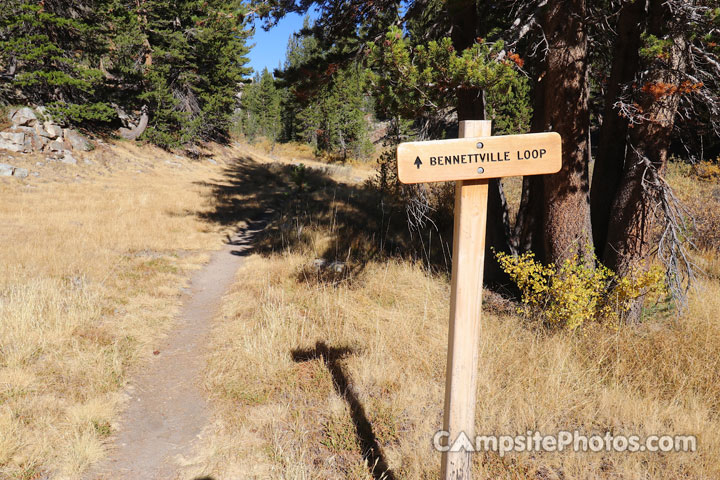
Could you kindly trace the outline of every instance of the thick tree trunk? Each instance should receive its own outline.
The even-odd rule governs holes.
[[[594,167],[590,195],[593,238],[598,258],[603,258],[611,212],[611,206],[622,178],[627,146],[628,119],[621,115],[615,104],[619,100],[624,88],[629,86],[638,73],[639,59],[640,34],[644,27],[645,13],[645,2],[637,1],[625,1],[619,15],[616,38],[613,50],[612,68],[605,95],[605,104],[597,154]]]
[[[590,220],[588,163],[589,157],[589,130],[587,38],[585,20],[587,13],[585,0],[551,0],[542,14],[541,22],[547,42],[545,86],[542,90],[544,110],[543,129],[557,132],[561,135],[563,143],[563,163],[561,171],[556,174],[543,176],[542,223],[544,230],[544,246],[546,261],[558,263],[577,254],[584,259],[588,246],[592,247],[592,233]]]
[[[665,65],[656,61],[645,74],[636,99],[642,113],[636,120],[635,128],[630,129],[622,180],[613,204],[604,256],[605,264],[622,276],[648,268],[651,252],[654,246],[651,237],[655,219],[655,209],[662,194],[654,185],[658,176],[663,175],[667,162],[667,151],[681,94],[675,89],[680,83],[680,73],[685,69],[686,45],[679,32],[673,39]],[[661,39],[668,30],[671,16],[663,4],[663,0],[651,0],[647,32]],[[631,307],[627,321],[637,320],[641,314],[642,299],[638,299]]]

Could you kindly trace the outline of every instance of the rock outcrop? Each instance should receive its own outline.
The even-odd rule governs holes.
[[[14,125],[19,126],[26,126],[31,127],[37,125],[38,119],[34,111],[28,107],[24,107],[14,111],[10,115],[10,119]]]
[[[89,140],[74,129],[64,129],[50,120],[42,107],[38,107],[35,111],[27,106],[10,112],[8,117],[13,126],[0,133],[0,149],[18,153],[45,152],[62,154],[72,151],[89,151],[93,149],[93,145]]]

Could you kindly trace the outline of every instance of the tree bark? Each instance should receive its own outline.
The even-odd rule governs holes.
[[[546,259],[544,246],[543,225],[543,202],[544,196],[543,179],[539,176],[525,176],[523,180],[521,199],[514,228],[513,242],[518,254],[530,251],[534,253],[536,260],[545,263]],[[531,132],[543,132],[545,127],[544,118],[545,114],[544,97],[545,82],[543,80],[546,73],[542,71],[534,88],[533,105],[533,114],[531,125]]]
[[[605,95],[605,103],[597,153],[593,173],[590,195],[593,238],[597,256],[603,258],[611,212],[611,206],[622,178],[627,146],[628,119],[622,115],[615,105],[626,87],[634,80],[638,72],[639,58],[640,34],[644,27],[645,13],[645,2],[637,1],[626,1],[620,11],[617,29],[617,37],[614,44],[611,72]]]
[[[655,210],[662,192],[653,186],[657,184],[657,178],[663,174],[667,163],[667,151],[681,94],[669,87],[678,87],[681,79],[680,74],[685,68],[687,46],[678,25],[665,61],[655,60],[645,74],[636,99],[642,113],[628,135],[628,145],[622,180],[612,207],[612,214],[608,229],[607,243],[603,259],[607,266],[622,276],[647,269],[653,247],[651,235],[655,220]],[[651,0],[648,18],[648,32],[659,38],[667,37],[672,17],[662,0]],[[635,321],[640,317],[643,298],[638,298],[632,305],[627,315],[627,321]]]
[[[560,173],[543,176],[542,223],[544,230],[544,249],[547,262],[559,263],[576,254],[586,260],[587,247],[592,247],[592,233],[590,220],[588,163],[589,159],[589,100],[587,47],[588,43],[585,21],[587,10],[585,0],[552,0],[545,8],[541,16],[541,25],[548,43],[545,64],[546,75],[543,80],[546,86],[542,90],[544,110],[542,126],[543,130],[559,132],[563,142],[563,164]]]

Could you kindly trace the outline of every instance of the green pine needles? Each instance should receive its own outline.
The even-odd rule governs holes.
[[[96,124],[117,124],[119,109],[129,112],[147,111],[150,122],[143,138],[164,147],[171,147],[200,140],[221,140],[227,138],[240,87],[251,71],[246,65],[248,31],[245,6],[242,1],[198,0],[81,0],[70,2],[40,2],[36,0],[7,0],[0,11],[0,77],[0,104],[24,104],[45,105],[50,116],[57,122],[91,127]]]
[[[525,78],[518,73],[517,65],[522,61],[515,56],[505,54],[503,41],[489,42],[480,41],[459,53],[454,48],[450,38],[429,41],[425,44],[413,45],[410,39],[398,27],[392,26],[382,41],[368,43],[369,80],[376,90],[379,108],[384,112],[410,118],[441,114],[456,106],[458,90],[467,89],[478,89],[484,91],[489,115],[496,123],[496,133],[522,132],[528,128],[531,113],[528,97],[529,87]]]

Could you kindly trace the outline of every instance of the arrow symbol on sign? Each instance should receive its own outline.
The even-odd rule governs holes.
[[[419,169],[422,164],[422,162],[418,156],[415,161],[414,163],[418,169]]]

